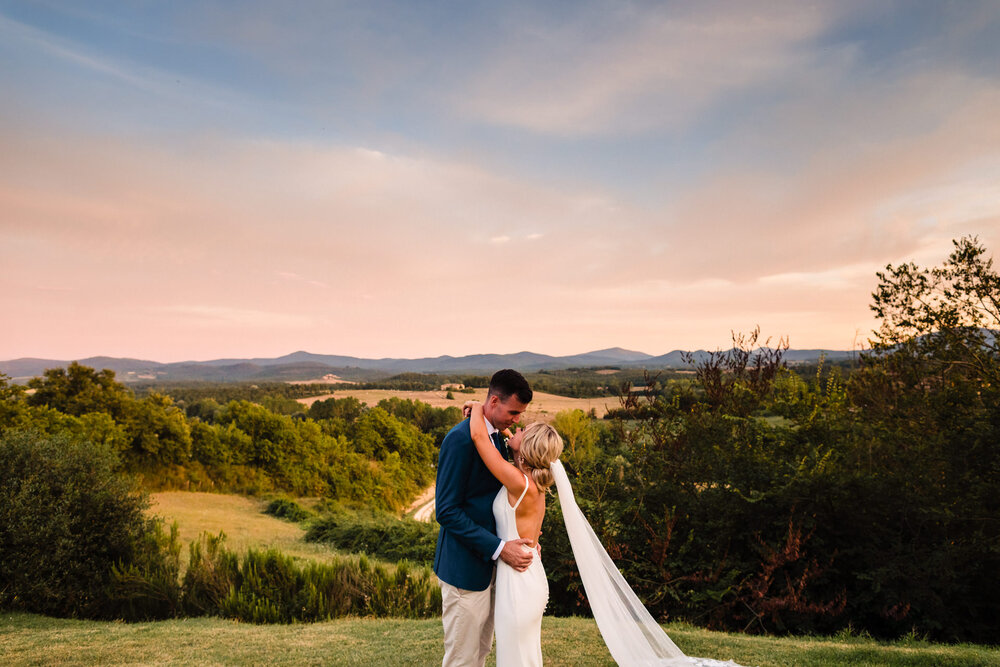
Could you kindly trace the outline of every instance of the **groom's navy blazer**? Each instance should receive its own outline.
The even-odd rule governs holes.
[[[471,438],[469,420],[466,419],[453,428],[443,440],[439,454],[436,484],[436,516],[440,526],[433,569],[442,581],[462,589],[481,591],[489,588],[495,564],[492,557],[502,541],[497,536],[492,504],[501,486],[482,461]]]

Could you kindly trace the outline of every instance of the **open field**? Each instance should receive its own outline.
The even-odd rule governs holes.
[[[308,543],[303,540],[305,529],[300,525],[262,513],[268,501],[235,495],[177,491],[152,493],[150,513],[164,519],[169,524],[176,520],[184,547],[181,554],[184,566],[189,556],[186,545],[204,532],[215,534],[223,530],[227,537],[226,543],[229,548],[241,552],[250,548],[265,549],[273,547],[294,558],[321,562],[330,560],[337,552],[324,544]]]
[[[169,665],[385,665],[439,665],[443,653],[441,620],[344,619],[322,623],[260,626],[212,618],[202,618],[131,624],[61,619],[11,612],[0,613],[0,654],[5,665],[127,665],[146,664]],[[665,627],[680,648],[690,655],[733,660],[749,667],[823,667],[834,665],[932,667],[968,667],[1000,664],[1000,649],[966,645],[938,645],[916,641],[887,644],[859,638],[770,638],[712,632],[674,623]],[[541,634],[546,667],[614,667],[592,619],[545,617]]]
[[[485,401],[487,389],[477,389],[472,393],[453,392],[454,400],[446,399],[447,391],[410,391],[371,389],[367,390],[344,388],[331,393],[297,400],[307,406],[319,399],[354,397],[372,407],[382,400],[391,397],[421,401],[438,408],[459,407],[467,400]],[[534,397],[522,423],[529,423],[535,421],[551,421],[556,413],[566,410],[580,409],[587,412],[593,409],[599,419],[610,409],[619,407],[618,399],[613,397],[599,398],[572,398],[539,392],[534,392]]]

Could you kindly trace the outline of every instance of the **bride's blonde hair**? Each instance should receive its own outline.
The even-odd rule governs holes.
[[[555,482],[550,467],[551,463],[559,457],[563,450],[563,442],[557,431],[551,425],[541,422],[537,422],[525,427],[519,453],[537,486],[542,492],[546,492]]]

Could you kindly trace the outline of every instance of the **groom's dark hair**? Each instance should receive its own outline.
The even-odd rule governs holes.
[[[526,379],[517,371],[510,369],[503,369],[495,373],[490,380],[488,395],[495,395],[502,401],[506,401],[511,395],[515,395],[520,402],[526,404],[532,400],[533,393]]]

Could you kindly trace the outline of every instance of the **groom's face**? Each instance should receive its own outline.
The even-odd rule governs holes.
[[[516,395],[513,394],[506,399],[501,401],[498,396],[491,395],[487,403],[488,410],[486,416],[494,427],[501,431],[511,426],[519,421],[524,412],[527,408],[527,404],[519,401]]]

